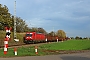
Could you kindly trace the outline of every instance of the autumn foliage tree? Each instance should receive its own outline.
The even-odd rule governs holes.
[[[66,33],[62,30],[58,30],[56,33],[57,36],[62,38],[66,38]]]
[[[45,34],[47,34],[47,32],[42,28],[38,28],[38,32]]]
[[[54,31],[50,31],[52,32],[48,33],[49,36],[56,36],[56,33]]]

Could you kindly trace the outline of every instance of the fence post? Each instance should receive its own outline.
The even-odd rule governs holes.
[[[17,48],[14,48],[14,52],[16,56],[17,54]]]
[[[38,46],[35,46],[35,53],[38,54]]]

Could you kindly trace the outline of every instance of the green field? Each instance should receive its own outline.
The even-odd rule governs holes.
[[[52,51],[63,50],[73,51],[71,50],[90,50],[90,40],[69,40],[67,41],[61,42],[57,42],[49,43],[38,46],[38,56],[51,54],[50,52],[44,52],[50,50]],[[16,56],[37,56],[35,53],[35,49],[34,46],[26,47],[22,46],[24,47],[18,48],[18,55]],[[8,48],[8,54],[6,55],[3,54],[3,49],[0,49],[0,57],[13,57],[14,55],[14,49],[12,48]]]
[[[40,46],[43,48],[45,48],[49,50],[85,50],[90,49],[90,40],[70,40],[66,41],[57,43],[47,44]]]

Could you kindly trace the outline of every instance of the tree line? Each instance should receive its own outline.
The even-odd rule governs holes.
[[[75,37],[69,37],[72,39],[77,39],[75,40],[82,39],[80,40],[85,39],[89,40],[90,38],[90,37],[81,37],[77,36]]]
[[[44,29],[40,27],[41,28],[33,27],[32,28],[28,27],[28,26],[25,21],[26,20],[21,19],[20,17],[16,17],[16,32],[22,33],[20,32],[24,33],[22,32],[37,32],[46,34],[52,36],[64,37],[65,38],[66,37],[66,33],[62,30],[58,30],[57,32],[52,31],[49,33],[47,33]],[[6,30],[4,28],[5,26],[12,27],[12,31],[14,31],[14,15],[10,14],[8,7],[5,5],[3,6],[1,3],[0,5],[0,30]]]

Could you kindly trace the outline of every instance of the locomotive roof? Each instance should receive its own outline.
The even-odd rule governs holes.
[[[42,34],[44,33],[36,32],[25,32],[28,33],[33,33]]]

